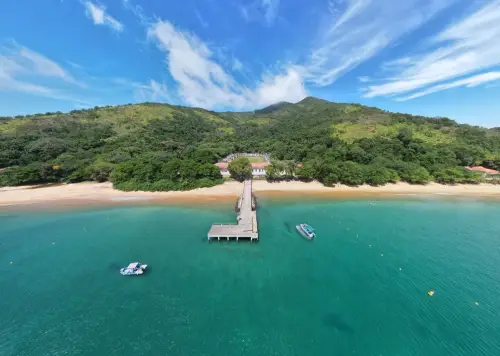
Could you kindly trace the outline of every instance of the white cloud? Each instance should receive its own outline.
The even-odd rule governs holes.
[[[123,78],[113,78],[111,80],[112,84],[124,89],[128,92],[132,91],[134,96],[135,100],[144,102],[145,101],[162,101],[171,102],[172,99],[167,86],[164,82],[158,82],[152,79],[150,79],[147,83],[143,83],[130,80]],[[112,90],[116,91],[118,89],[114,88]]]
[[[362,83],[366,83],[371,81],[370,77],[366,76],[360,76],[359,78],[358,76],[358,81]]]
[[[261,6],[263,7],[264,11],[264,15],[266,22],[268,26],[272,26],[278,14],[278,11],[280,0],[261,0]]]
[[[247,22],[258,21],[262,21],[268,26],[272,26],[278,16],[278,12],[280,3],[280,0],[254,0],[248,4],[239,4],[238,7],[241,17]]]
[[[386,67],[391,72],[383,84],[370,86],[366,89],[365,97],[388,96],[399,95],[464,76],[480,72],[500,65],[500,48],[498,40],[500,36],[500,0],[492,0],[475,12],[446,28],[432,39],[430,43],[433,47],[425,53],[410,57],[406,57],[395,62],[398,65]],[[464,82],[471,78],[448,84],[440,84],[413,95],[405,96],[406,100],[435,92],[437,88],[447,88],[451,85]],[[482,78],[476,75],[472,78]]]
[[[160,83],[156,81],[151,79],[148,84],[141,84],[138,88],[139,95],[144,99],[142,100],[151,101],[171,101],[166,84],[163,82]]]
[[[317,44],[306,62],[303,66],[304,74],[309,81],[320,86],[331,85],[336,79],[378,53],[399,38],[425,23],[440,11],[456,0],[415,0],[393,1],[357,0],[338,0],[330,1],[328,19],[327,24],[320,29],[321,36]]]
[[[238,58],[234,57],[232,59],[232,70],[234,71],[238,71],[238,72],[242,71],[244,67],[242,63]]]
[[[449,83],[437,85],[424,90],[405,97],[399,98],[395,100],[399,101],[405,101],[413,99],[441,91],[458,87],[467,86],[465,87],[471,88],[486,83],[500,80],[500,72],[488,72],[481,74],[477,75],[464,79],[459,80]]]
[[[91,19],[95,25],[104,25],[109,27],[117,32],[121,32],[124,26],[117,20],[111,16],[106,13],[106,9],[104,6],[93,3],[87,0],[84,4],[86,11],[87,16]]]
[[[249,13],[249,9],[248,8],[244,6],[240,6],[239,9],[240,13],[242,17],[246,22],[250,22],[251,18]]]
[[[73,85],[82,87],[84,85],[76,81],[71,75],[55,62],[34,51],[13,42],[9,47],[0,47],[0,90],[20,92],[62,100],[76,100],[63,92],[43,83],[44,78],[51,79],[51,84],[54,79]]]
[[[275,76],[265,77],[263,81],[258,85],[250,100],[253,100],[257,106],[264,106],[283,101],[293,102],[297,102],[305,98],[308,94],[303,84],[303,79],[300,72],[290,67],[285,73]]]
[[[135,5],[129,0],[122,0],[122,4],[125,9],[132,12],[139,20],[141,24],[147,26],[152,20],[145,15],[144,12],[143,8],[139,5]]]
[[[30,69],[33,73],[38,75],[43,76],[59,78],[70,83],[77,84],[76,80],[60,66],[53,61],[25,47],[18,47],[17,57],[19,61],[23,63],[25,67]]]
[[[200,24],[203,28],[207,28],[209,27],[209,23],[206,21],[196,7],[195,9],[194,7],[194,11],[197,18]]]
[[[191,34],[177,30],[173,25],[166,21],[160,21],[148,28],[148,36],[156,41],[160,49],[166,53],[168,69],[172,77],[177,83],[179,94],[184,101],[190,105],[208,108],[220,107],[247,108],[253,108],[272,104],[278,101],[299,101],[307,95],[300,72],[291,67],[286,69],[280,74],[276,76],[267,76],[252,89],[239,84],[234,78],[225,71],[223,67],[214,60],[212,51],[198,38]]]

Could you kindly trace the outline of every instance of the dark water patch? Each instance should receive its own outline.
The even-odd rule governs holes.
[[[335,329],[339,331],[344,333],[353,334],[355,331],[351,326],[350,324],[345,321],[345,320],[340,314],[336,313],[328,313],[328,314],[324,316],[322,320],[324,325],[325,325],[330,328]]]
[[[108,267],[108,269],[113,271],[117,271],[119,272],[121,268],[127,267],[124,265],[122,265],[118,263],[111,263]]]

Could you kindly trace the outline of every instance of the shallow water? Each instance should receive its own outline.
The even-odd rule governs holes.
[[[259,200],[260,243],[207,243],[206,234],[212,222],[234,222],[233,204],[200,209],[184,207],[143,207],[61,212],[0,212],[0,355],[368,355],[500,355],[500,273],[500,204],[492,202],[424,201],[379,201],[372,206],[366,201],[280,201],[268,198]],[[152,268],[143,277],[121,277],[119,268],[135,260],[146,263]],[[318,238],[312,242],[303,239],[294,230],[298,222],[307,222],[316,228]],[[437,291],[432,298],[426,294],[431,288]]]

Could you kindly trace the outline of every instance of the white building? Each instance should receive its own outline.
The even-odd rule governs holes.
[[[259,163],[251,163],[252,169],[252,175],[255,177],[261,177],[266,175],[266,173],[265,168],[271,164],[268,162],[261,162]],[[220,162],[215,164],[220,170],[222,176],[224,177],[228,177],[231,175],[230,174],[228,170],[228,166],[229,164],[225,162]]]

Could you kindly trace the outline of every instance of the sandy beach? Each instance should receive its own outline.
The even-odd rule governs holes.
[[[8,187],[0,188],[0,207],[47,204],[81,205],[94,204],[135,204],[143,202],[148,203],[154,202],[163,203],[207,203],[215,201],[232,201],[241,193],[242,183],[231,181],[218,186],[181,192],[124,192],[113,189],[111,183],[88,183],[66,184],[51,186],[36,186]],[[351,187],[339,185],[333,188],[326,187],[317,182],[292,182],[270,183],[266,181],[255,180],[253,184],[254,193],[258,196],[281,196],[286,197],[305,196],[331,198],[361,198],[366,197],[379,198],[401,196],[440,196],[482,198],[500,198],[500,185],[481,184],[477,185],[460,185],[450,186],[433,183],[424,186],[420,185],[411,185],[404,183],[391,184],[380,187],[363,186],[357,187]]]

